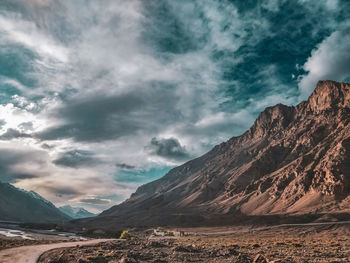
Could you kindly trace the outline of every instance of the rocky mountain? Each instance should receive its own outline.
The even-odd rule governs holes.
[[[173,169],[162,178],[142,186],[127,200],[121,204],[111,208],[92,220],[82,222],[88,225],[96,225],[102,222],[106,225],[132,225],[183,224],[196,225],[223,222],[230,223],[240,216],[255,217],[285,215],[312,215],[328,213],[350,213],[350,84],[327,81],[320,81],[309,99],[295,106],[278,105],[266,108],[259,116],[250,129],[240,136],[234,137],[223,143],[214,147],[211,151],[200,157]]]
[[[50,202],[42,197],[34,191],[27,191],[17,188],[10,184],[0,182],[0,220],[3,221],[28,222],[33,223],[60,222],[64,222],[72,219],[70,217],[63,213]]]
[[[59,210],[70,217],[74,219],[85,218],[92,217],[96,216],[96,215],[88,211],[83,208],[77,207],[73,207],[69,205],[64,206],[60,207],[59,206]]]

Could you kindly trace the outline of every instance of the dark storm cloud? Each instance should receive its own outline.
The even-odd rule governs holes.
[[[46,185],[41,187],[42,188],[54,194],[59,197],[68,196],[73,197],[78,196],[82,193],[80,191],[71,187],[66,187],[68,186],[63,187]]]
[[[156,138],[152,138],[151,142],[150,143],[146,148],[151,154],[155,155],[171,160],[182,161],[190,158],[190,156],[186,150],[180,143],[176,138],[160,139]]]
[[[0,149],[0,181],[4,182],[8,182],[12,183],[18,180],[23,179],[35,178],[38,175],[31,174],[26,172],[25,170],[21,171],[17,169],[14,169],[14,166],[20,164],[25,167],[25,163],[35,161],[33,162],[40,160],[40,155],[35,152],[23,152],[16,150],[12,150]]]
[[[146,86],[140,90],[120,95],[92,97],[81,99],[77,99],[68,102],[53,115],[53,117],[64,120],[66,124],[58,126],[52,127],[36,135],[39,138],[43,140],[53,140],[67,138],[72,138],[77,141],[96,142],[120,138],[121,136],[133,135],[142,130],[145,132],[150,131],[156,131],[160,126],[173,121],[175,116],[171,109],[175,98],[169,87],[153,87],[150,89]]]
[[[117,166],[115,167],[121,168],[119,169],[131,170],[135,168],[135,166],[124,163],[119,163],[115,165]]]
[[[3,134],[0,136],[0,140],[8,140],[20,138],[29,138],[33,137],[29,134],[21,132],[18,130],[10,128],[11,129],[7,129],[7,131]]]
[[[111,203],[111,201],[106,199],[92,198],[86,198],[84,199],[80,199],[79,201],[83,203],[91,204],[100,205],[107,205]]]
[[[77,150],[73,150],[64,153],[58,158],[53,161],[53,163],[60,166],[64,166],[74,168],[82,167],[87,166],[95,166],[99,161],[99,159],[94,157],[93,153],[88,151]]]

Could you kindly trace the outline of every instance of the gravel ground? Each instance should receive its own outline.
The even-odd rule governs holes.
[[[38,263],[88,263],[92,262],[101,263],[151,262],[155,263],[202,262],[243,263],[254,262],[305,263],[322,262],[326,263],[350,262],[350,238],[348,226],[317,226],[313,227],[285,228],[272,230],[224,235],[222,234],[206,236],[202,233],[175,239],[164,238],[152,239],[134,232],[134,237],[126,242],[118,241],[109,242],[90,247],[78,247],[49,251],[42,256]]]

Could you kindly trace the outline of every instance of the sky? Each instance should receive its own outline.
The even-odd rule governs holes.
[[[350,81],[350,3],[346,0],[143,0],[0,0],[0,180],[27,190],[34,190],[58,206],[67,204],[83,207],[94,212],[101,211],[126,199],[138,186],[163,176],[170,169],[205,153],[217,144],[242,133],[250,127],[259,113],[266,107],[280,103],[295,105],[310,95],[318,80]]]

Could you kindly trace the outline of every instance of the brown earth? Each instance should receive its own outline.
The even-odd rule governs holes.
[[[160,263],[201,262],[212,263],[210,262],[237,263],[266,262],[285,263],[350,262],[350,225],[324,225],[322,226],[286,227],[261,231],[240,232],[245,229],[237,229],[236,233],[232,235],[232,229],[226,228],[215,228],[183,229],[192,233],[188,236],[177,238],[154,238],[150,239],[144,235],[136,234],[132,240],[124,241],[115,241],[101,244],[96,246],[67,248],[49,251],[40,258],[39,263],[113,263],[138,262],[143,263],[147,262]]]
[[[63,241],[54,240],[32,240],[22,239],[6,238],[0,237],[0,250],[12,248],[17,247],[34,245],[45,244],[61,242]]]
[[[15,248],[0,250],[0,263],[37,263],[41,255],[47,251],[60,248],[66,247],[70,247],[86,245],[96,245],[102,242],[106,242],[108,239],[94,239],[92,240],[81,241],[67,242],[62,242],[58,243],[46,244],[27,246],[15,247]]]
[[[172,170],[162,178],[142,186],[126,201],[104,212],[100,216],[90,219],[76,221],[77,224],[92,227],[103,226],[107,228],[116,228],[127,225],[135,226],[167,224],[172,225],[200,225],[229,224],[240,221],[247,216],[251,218],[262,216],[283,216],[291,218],[297,215],[305,215],[315,220],[315,215],[332,216],[341,213],[349,215],[350,209],[350,84],[327,81],[320,81],[309,99],[295,106],[287,106],[280,104],[264,109],[251,128],[242,135],[231,139],[215,147],[206,154]]]

